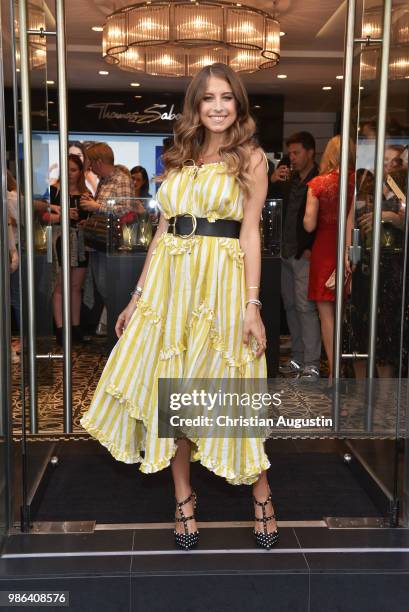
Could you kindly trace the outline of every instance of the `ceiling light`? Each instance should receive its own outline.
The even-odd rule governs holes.
[[[20,73],[18,72],[20,72],[20,68],[16,68],[16,72]]]
[[[259,105],[255,105],[254,107],[255,109],[259,109],[262,107]]]
[[[359,89],[362,90],[364,89],[364,86],[360,86]]]
[[[286,35],[286,32],[282,31],[280,31],[280,37],[282,37]]]
[[[135,95],[134,98],[137,99],[141,99],[142,97],[142,95]]]
[[[389,57],[389,78],[392,80],[403,79],[409,76],[409,60],[408,45],[396,45],[391,47]],[[379,47],[369,47],[363,49],[361,53],[360,65],[361,71],[361,80],[363,81],[376,79],[380,64],[380,52]]]
[[[137,82],[133,82],[129,84],[133,87],[139,87],[140,85],[141,84]]]
[[[372,7],[365,10],[363,19],[362,28],[362,37],[379,38],[382,34],[382,19],[381,10],[377,7]]]
[[[322,89],[325,90],[332,90],[332,87],[330,86],[323,86]]]
[[[226,63],[236,72],[248,73],[263,69],[273,68],[280,60],[280,24],[266,11],[244,5],[240,2],[228,3],[223,0],[213,0],[201,3],[197,0],[179,0],[175,2],[165,2],[161,0],[152,0],[149,4],[145,1],[122,8],[107,16],[104,26],[102,45],[102,56],[107,63],[117,65],[119,69],[133,72],[142,71],[149,74],[163,76],[193,76],[204,67],[216,62]]]
[[[109,75],[109,71],[103,70],[101,70],[97,73],[100,75],[104,76]]]
[[[101,32],[103,31],[103,27],[101,26],[93,26],[91,29],[96,32]]]
[[[53,105],[56,103],[54,101],[50,101],[49,99],[48,103],[49,105]]]
[[[343,75],[337,75],[336,78],[338,80],[343,80]]]
[[[391,45],[389,57],[389,79],[394,80],[403,79],[409,76],[409,53],[407,44],[409,41],[409,12],[401,12],[400,6],[392,7],[392,39],[393,45]],[[380,46],[366,46],[361,53],[361,80],[374,80],[380,68]],[[382,13],[380,7],[373,7],[365,11],[363,20],[362,35],[374,38],[378,38],[382,36]]]
[[[277,78],[282,79],[286,79],[287,77],[287,75],[285,74],[279,74],[278,73]]]
[[[45,82],[49,85],[54,85],[55,83],[55,81],[53,80],[48,80]]]

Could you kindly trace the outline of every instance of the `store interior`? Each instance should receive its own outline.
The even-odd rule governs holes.
[[[21,327],[20,359],[11,365],[11,488],[10,505],[14,530],[45,532],[54,524],[84,522],[92,529],[109,529],[120,524],[128,528],[150,524],[171,525],[173,514],[172,479],[168,469],[153,475],[142,475],[136,466],[118,462],[82,429],[79,421],[90,402],[115,339],[113,327],[146,256],[146,243],[136,242],[128,250],[113,243],[108,251],[110,291],[107,316],[101,321],[104,304],[96,291],[91,302],[82,304],[81,320],[88,343],[73,347],[69,356],[55,342],[51,302],[53,271],[41,233],[47,229],[38,226],[35,265],[36,336],[31,342],[40,356],[34,369],[25,360],[29,323]],[[349,411],[348,397],[343,396],[339,414],[352,419],[353,424],[333,435],[298,434],[269,438],[267,448],[272,467],[269,476],[279,522],[327,527],[333,521],[368,521],[375,527],[407,524],[405,445],[399,430],[399,407],[392,406],[389,424],[376,431]],[[103,57],[103,27],[110,14],[128,5],[124,0],[114,3],[97,0],[71,0],[65,4],[68,126],[70,142],[106,141],[114,151],[116,164],[145,167],[150,178],[148,203],[154,201],[164,140],[172,134],[172,125],[181,109],[189,77],[156,76],[140,71],[123,70]],[[293,132],[308,131],[315,136],[318,161],[330,137],[341,132],[344,95],[347,2],[329,0],[319,3],[296,0],[253,0],[251,7],[267,12],[279,22],[279,61],[269,68],[242,75],[258,127],[258,137],[269,159],[277,164],[286,151],[285,141]],[[30,71],[33,189],[34,199],[46,198],[51,179],[58,177],[60,131],[56,40],[52,35],[45,38],[45,62]],[[288,381],[279,378],[278,367],[290,355],[291,345],[280,297],[280,261],[281,201],[274,201],[273,236],[263,252],[263,302],[269,337],[269,377],[283,386]],[[204,501],[201,522],[251,524],[250,500],[246,486],[232,487],[198,464],[192,465],[192,478]],[[5,84],[7,161],[10,172],[23,174],[25,162],[22,128],[21,71],[13,72],[13,39],[8,28],[3,27],[3,60]],[[376,120],[379,108],[379,73],[369,77],[361,70],[364,45],[356,45],[353,64],[350,132],[357,145],[357,167],[363,167],[368,145],[360,131],[364,124]],[[390,142],[407,147],[409,140],[409,77],[392,78],[388,82],[388,121]],[[294,414],[314,414],[327,405],[328,396],[306,394]],[[372,11],[380,10],[380,2],[357,2],[356,37]],[[46,30],[56,31],[54,3],[48,0],[42,4]],[[393,2],[393,27],[409,16],[405,2]],[[71,403],[69,407],[65,383],[67,361],[71,378]],[[10,23],[9,3],[3,0],[3,24]],[[17,341],[19,333],[15,318],[11,320],[12,338]],[[320,367],[323,382],[328,373],[324,356]],[[351,374],[351,361],[345,360],[345,378]],[[349,343],[344,331],[344,347]]]

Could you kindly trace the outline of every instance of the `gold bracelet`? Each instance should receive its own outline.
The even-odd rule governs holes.
[[[257,289],[260,287],[256,286],[249,286],[248,289]]]

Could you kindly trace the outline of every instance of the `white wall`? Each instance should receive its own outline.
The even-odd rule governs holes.
[[[310,132],[316,140],[317,150],[317,161],[319,161],[321,155],[328,141],[335,133],[336,113],[306,112],[284,112],[284,138],[283,149],[285,152],[285,140],[295,132],[304,131]]]

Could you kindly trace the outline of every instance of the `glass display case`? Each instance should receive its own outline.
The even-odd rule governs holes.
[[[114,199],[108,201],[102,207],[100,212],[94,213],[82,224],[86,246],[112,254],[147,251],[159,223],[160,211],[157,201],[153,198],[141,198]],[[282,200],[276,199],[268,199],[265,204],[260,221],[260,232],[262,253],[281,257],[281,238]]]
[[[84,234],[84,241],[86,246],[111,254],[117,254],[129,252],[146,252],[156,231],[160,215],[159,206],[154,198],[137,198],[109,199],[102,205],[100,211],[90,215],[81,226]]]
[[[282,224],[282,199],[267,199],[262,212],[262,216],[260,224],[261,238],[261,246],[263,254],[269,254],[277,257],[281,257],[281,246]]]

